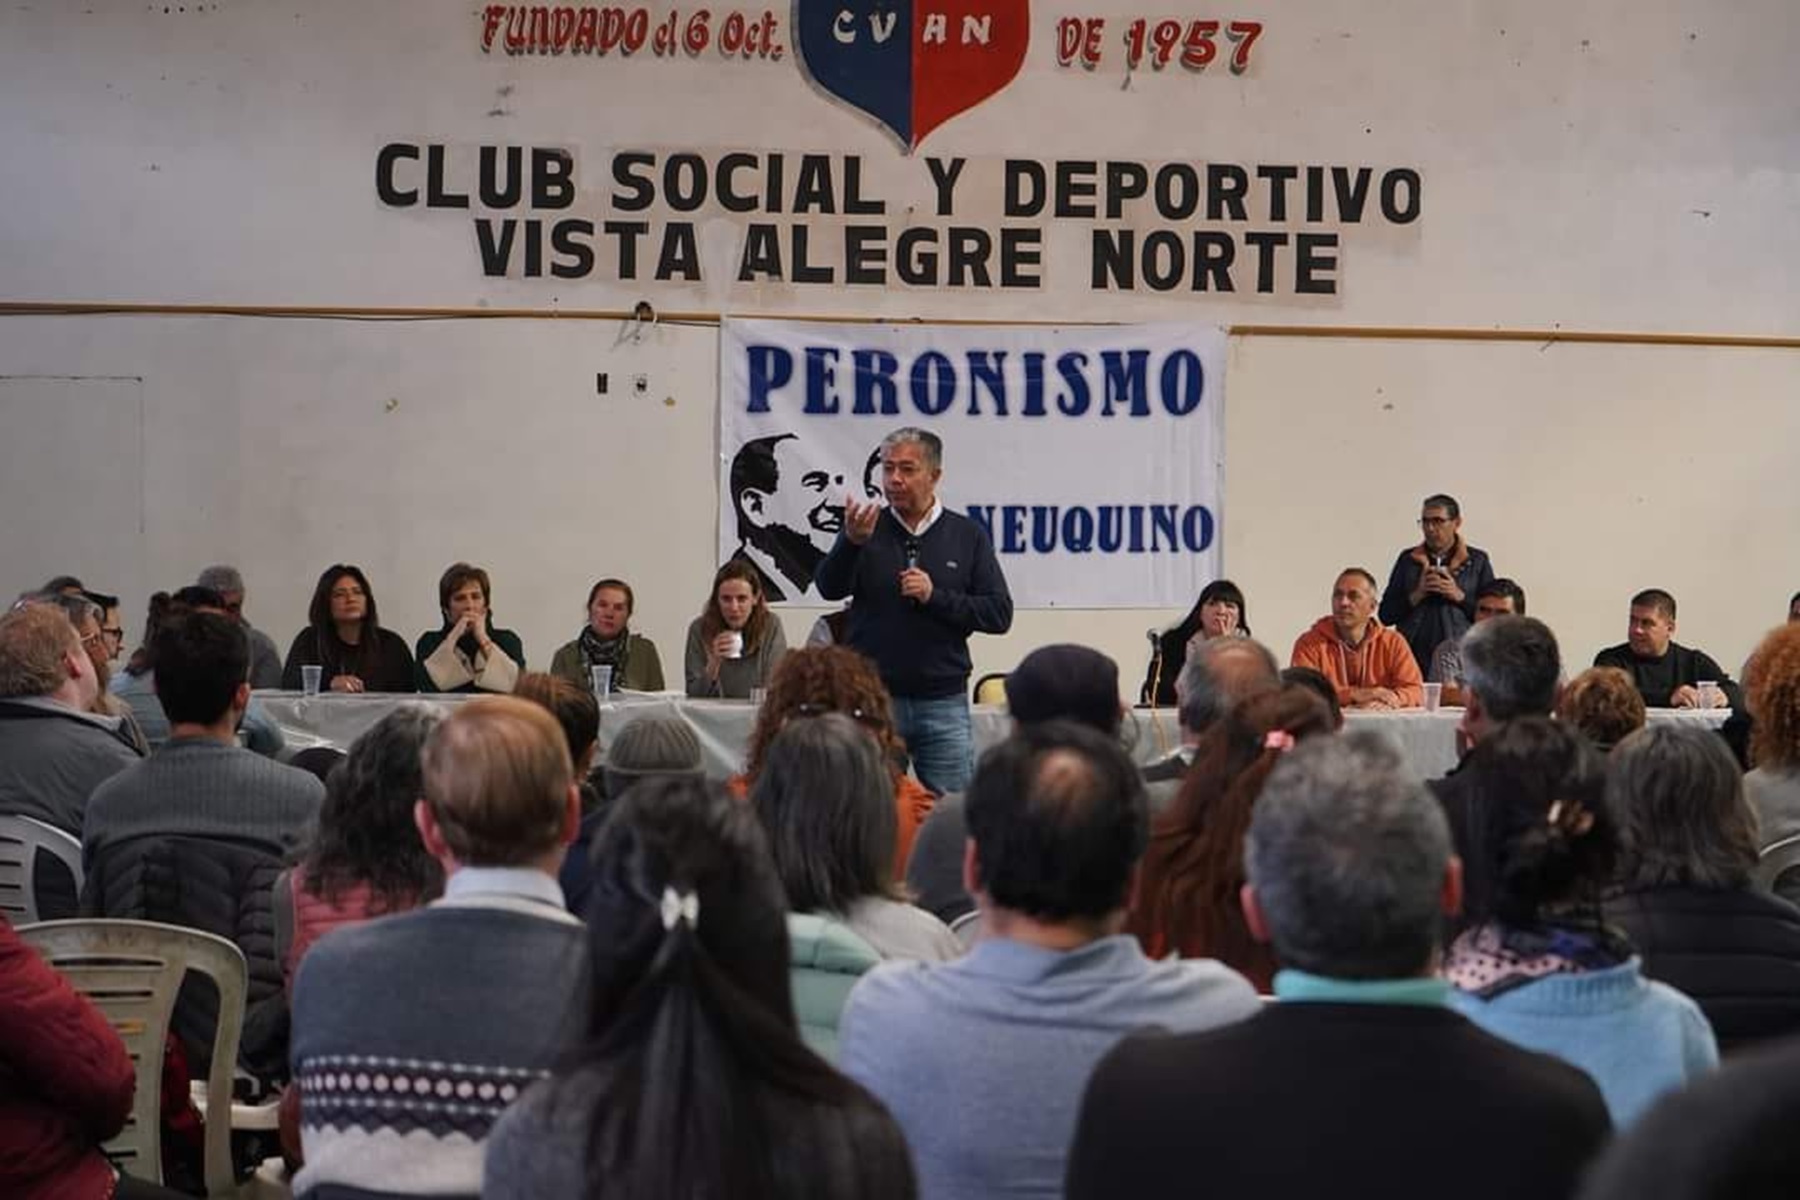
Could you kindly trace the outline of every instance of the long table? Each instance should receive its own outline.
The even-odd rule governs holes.
[[[651,714],[673,715],[692,727],[699,740],[707,773],[720,778],[740,771],[757,710],[749,701],[690,699],[673,693],[620,693],[602,705],[601,730],[602,746],[629,724]],[[257,691],[256,696],[284,732],[290,751],[320,745],[342,750],[389,711],[404,703],[424,703],[453,708],[471,698],[466,695],[324,694],[309,696],[287,691]],[[1435,711],[1346,712],[1347,728],[1374,729],[1395,740],[1415,772],[1423,779],[1444,775],[1457,761],[1455,730],[1463,710],[1448,708]],[[1136,761],[1147,762],[1179,745],[1179,732],[1172,709],[1133,709],[1126,714],[1124,738]],[[977,753],[1005,738],[1011,726],[1005,707],[985,705],[973,707],[973,730]],[[1718,727],[1729,711],[1650,710],[1651,721],[1687,721]]]

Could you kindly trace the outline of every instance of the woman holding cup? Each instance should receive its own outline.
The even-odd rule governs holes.
[[[754,690],[766,687],[778,661],[787,649],[783,627],[768,607],[756,568],[744,560],[731,560],[718,568],[707,604],[688,628],[685,652],[686,695],[693,697],[751,698]]]

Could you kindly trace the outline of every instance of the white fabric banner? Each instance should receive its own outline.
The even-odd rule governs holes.
[[[772,599],[821,607],[810,576],[841,528],[846,494],[881,499],[878,443],[892,430],[911,425],[935,433],[945,444],[939,496],[946,508],[966,514],[988,530],[1017,607],[1127,608],[1187,605],[1220,566],[1226,336],[1220,328],[1193,324],[1040,327],[848,325],[728,319],[721,326],[719,559],[747,558],[760,568]]]

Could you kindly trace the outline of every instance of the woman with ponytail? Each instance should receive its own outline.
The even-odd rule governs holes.
[[[1470,809],[1483,820],[1466,851],[1484,860],[1467,864],[1493,882],[1486,895],[1471,894],[1466,927],[1447,951],[1444,971],[1453,987],[1453,1006],[1491,1033],[1529,1049],[1552,1054],[1586,1071],[1601,1089],[1616,1127],[1624,1127],[1659,1096],[1718,1065],[1714,1033],[1695,1002],[1671,988],[1645,978],[1631,942],[1602,920],[1601,898],[1612,877],[1619,850],[1618,825],[1606,799],[1604,761],[1579,732],[1545,718],[1522,718],[1506,723],[1473,750],[1468,768],[1484,789]]]
[[[1242,848],[1255,801],[1279,756],[1301,739],[1334,731],[1331,715],[1317,695],[1303,686],[1291,685],[1245,699],[1205,734],[1175,802],[1155,819],[1126,926],[1152,959],[1177,954],[1184,958],[1215,958],[1243,974],[1262,994],[1270,993],[1276,964],[1270,947],[1249,935],[1238,896],[1246,880]]]
[[[908,1200],[916,1194],[910,1158],[899,1128],[876,1100],[804,1046],[797,1031],[791,990],[784,898],[755,815],[716,786],[692,778],[645,781],[619,800],[597,837],[592,856],[594,881],[586,914],[595,975],[590,1027],[585,1049],[509,1109],[488,1142],[483,1195],[489,1200],[522,1200],[553,1196],[604,1196],[616,1200],[776,1199]]]

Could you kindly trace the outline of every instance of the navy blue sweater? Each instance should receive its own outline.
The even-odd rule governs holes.
[[[859,547],[842,534],[814,572],[819,594],[828,601],[854,596],[848,623],[847,644],[872,659],[891,695],[931,699],[963,692],[972,669],[966,641],[972,632],[1003,634],[1011,627],[1013,602],[988,535],[975,521],[947,509],[918,540],[918,566],[933,580],[930,601],[919,606],[900,594],[898,577],[906,565],[906,544],[913,538],[890,511],[883,512],[870,539]]]

